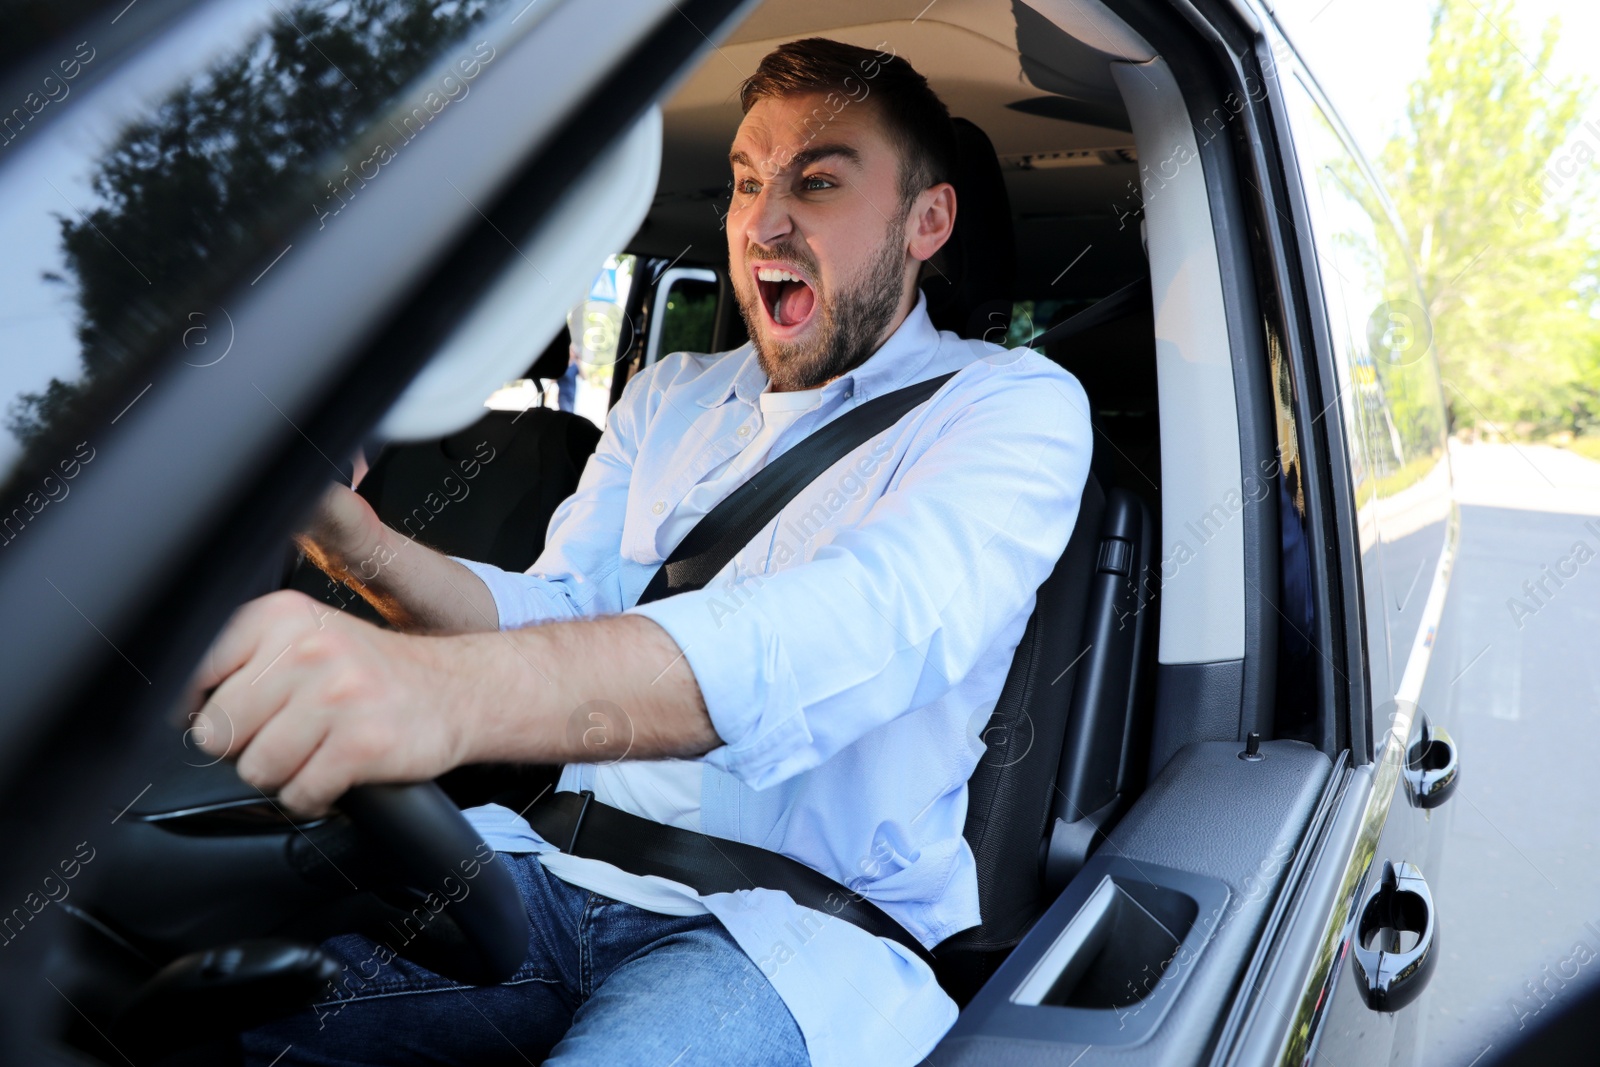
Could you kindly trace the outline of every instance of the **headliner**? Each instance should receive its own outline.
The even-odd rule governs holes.
[[[675,258],[692,246],[681,262],[723,265],[726,247],[717,224],[729,183],[726,151],[741,117],[737,88],[765,54],[785,41],[807,36],[826,36],[863,47],[892,49],[924,74],[955,115],[974,121],[989,135],[1002,162],[1017,227],[1020,295],[1097,297],[1142,269],[1135,227],[1118,225],[1118,206],[1128,207],[1128,183],[1137,181],[1136,157],[1124,107],[1110,75],[1110,64],[1123,57],[1144,58],[1110,27],[1071,23],[1074,32],[1100,46],[1092,47],[1034,10],[1005,0],[781,0],[766,0],[690,74],[664,106],[665,140],[661,179],[650,217],[631,250]],[[1092,250],[1074,270],[1082,282],[1050,284],[1051,278],[1087,245]],[[1035,167],[1036,160],[1054,155],[1055,166]]]

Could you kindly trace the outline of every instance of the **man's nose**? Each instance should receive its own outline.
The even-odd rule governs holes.
[[[755,243],[770,247],[778,240],[792,233],[794,229],[789,198],[781,194],[775,182],[764,183],[753,202],[748,222],[748,238]]]

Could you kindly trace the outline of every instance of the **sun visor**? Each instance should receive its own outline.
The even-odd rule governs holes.
[[[565,325],[568,309],[584,299],[594,275],[608,255],[620,251],[639,229],[652,202],[661,166],[663,127],[660,109],[652,106],[627,135],[603,152],[566,192],[551,216],[529,235],[512,235],[521,254],[511,258],[503,276],[488,290],[403,393],[375,430],[376,436],[391,441],[410,441],[441,437],[469,425],[484,414],[484,399],[503,383],[525,371]]]

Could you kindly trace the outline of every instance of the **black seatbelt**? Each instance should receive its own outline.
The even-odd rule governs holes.
[[[635,875],[661,877],[685,884],[704,895],[762,888],[781,889],[799,905],[846,920],[874,935],[898,942],[931,966],[933,957],[908,930],[862,895],[788,856],[754,845],[659,823],[601,803],[588,790],[581,793],[563,791],[546,794],[524,813],[529,823],[543,839],[570,855],[603,861]]]
[[[929,397],[957,372],[949,372],[879,396],[834,419],[769,463],[704,516],[661,565],[636,603],[643,604],[678,593],[701,589],[785,507],[814,480],[857,447],[890,426]]]

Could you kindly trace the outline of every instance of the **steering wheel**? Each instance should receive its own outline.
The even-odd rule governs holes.
[[[435,902],[453,919],[460,941],[441,945],[442,954],[430,954],[429,963],[444,976],[477,984],[493,984],[509,979],[527,957],[529,930],[525,907],[512,876],[437,783],[430,782],[406,785],[370,784],[349,789],[338,805],[364,837],[370,840],[398,869],[404,889],[415,896],[424,908]]]
[[[437,784],[365,785],[350,789],[325,819],[295,819],[274,801],[242,781],[228,761],[200,767],[177,761],[119,817],[103,844],[106,857],[86,911],[156,965],[195,952],[254,938],[288,937],[313,944],[342,933],[369,931],[397,954],[457,981],[486,985],[507,979],[525,959],[529,937],[528,918],[514,879]]]

